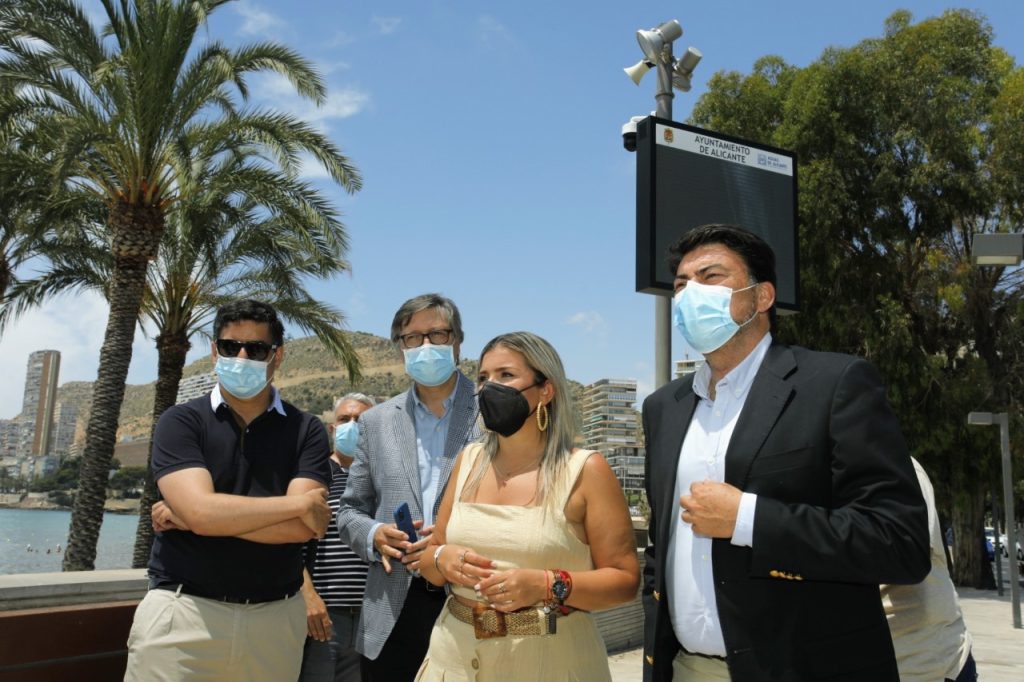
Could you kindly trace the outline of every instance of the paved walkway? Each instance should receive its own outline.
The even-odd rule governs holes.
[[[995,590],[989,591],[960,588],[958,592],[965,621],[974,641],[973,653],[978,665],[979,682],[1021,682],[1024,678],[1024,629],[1014,629],[1013,624],[1009,589],[1004,590],[1004,596],[999,597]],[[639,682],[642,678],[642,653],[639,649],[608,657],[614,682]]]

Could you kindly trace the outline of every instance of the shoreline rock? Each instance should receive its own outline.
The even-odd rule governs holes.
[[[14,494],[6,493],[0,495],[0,509],[45,510],[72,511],[72,507],[57,504],[47,499],[29,494]],[[139,499],[130,499],[107,499],[104,504],[104,512],[127,514],[139,514]]]

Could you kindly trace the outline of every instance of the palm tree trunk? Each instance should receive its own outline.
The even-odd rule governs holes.
[[[111,290],[109,316],[101,352],[97,378],[92,395],[92,408],[87,427],[80,474],[79,488],[74,502],[67,548],[63,561],[63,571],[94,570],[96,545],[102,520],[109,471],[115,443],[120,411],[125,391],[125,383],[132,354],[132,341],[146,281],[147,262],[124,263],[115,269]]]
[[[158,498],[158,491],[153,479],[151,458],[153,434],[158,420],[165,410],[174,405],[182,376],[188,350],[191,346],[187,333],[164,332],[157,336],[156,343],[158,354],[158,376],[156,384],[150,441],[150,451],[147,460],[147,473],[143,494],[140,501],[139,518],[132,562],[132,568],[147,568],[154,536],[150,517],[151,507]]]
[[[67,547],[63,560],[63,571],[94,570],[96,550],[106,496],[107,484],[127,375],[132,355],[132,343],[145,288],[148,262],[155,257],[164,226],[164,217],[158,207],[130,205],[121,200],[111,208],[109,223],[112,238],[111,245],[115,263],[109,294],[110,311],[100,356],[97,379],[93,391],[91,412],[87,427],[80,474],[79,488],[73,507]]]

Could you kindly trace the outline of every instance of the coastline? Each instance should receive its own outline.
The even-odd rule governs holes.
[[[5,493],[0,496],[0,509],[36,510],[51,511],[72,511],[72,507],[55,503],[46,498],[45,493]],[[104,503],[104,512],[130,515],[139,513],[139,499],[107,499]]]

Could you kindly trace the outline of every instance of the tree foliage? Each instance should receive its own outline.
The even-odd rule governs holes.
[[[326,97],[321,76],[297,53],[277,43],[261,42],[232,49],[202,33],[209,16],[229,0],[102,0],[103,24],[97,28],[75,0],[0,0],[0,94],[0,123],[17,115],[37,157],[46,161],[53,191],[50,203],[59,204],[67,191],[83,192],[100,201],[105,208],[103,241],[113,260],[107,291],[110,309],[86,433],[79,493],[75,501],[64,567],[68,570],[92,569],[106,492],[106,473],[112,454],[136,323],[143,302],[149,263],[156,259],[170,212],[184,199],[180,191],[189,184],[190,160],[197,149],[203,157],[229,156],[249,147],[262,149],[286,175],[297,176],[301,154],[307,154],[320,163],[332,179],[351,192],[359,188],[360,176],[330,140],[306,123],[290,115],[247,106],[250,75],[269,70],[286,77],[300,95],[320,105]],[[271,193],[280,189],[270,184],[263,189]]]
[[[1024,194],[1024,70],[992,42],[992,29],[980,14],[956,10],[914,24],[909,13],[900,11],[888,18],[882,35],[848,48],[830,48],[806,68],[795,68],[772,56],[759,59],[750,74],[717,73],[691,116],[694,124],[798,152],[802,312],[781,320],[779,335],[787,342],[866,356],[881,368],[914,456],[929,470],[939,496],[940,516],[953,522],[957,537],[972,540],[955,544],[955,577],[959,583],[980,586],[991,578],[980,551],[985,497],[999,477],[997,433],[965,425],[971,410],[1010,411],[1020,427],[1024,357],[1022,327],[1023,270],[970,266],[970,240],[975,233],[1020,231]]]

